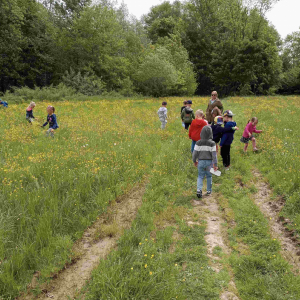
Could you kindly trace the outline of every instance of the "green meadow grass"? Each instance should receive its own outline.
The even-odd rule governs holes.
[[[218,274],[209,266],[204,239],[205,223],[201,218],[190,215],[190,200],[195,197],[197,170],[192,164],[190,153],[190,141],[181,126],[179,114],[182,98],[169,98],[168,102],[169,118],[166,131],[161,131],[156,113],[162,99],[109,101],[68,101],[55,103],[59,126],[54,139],[45,137],[45,130],[36,125],[27,124],[25,118],[26,104],[12,105],[6,110],[1,110],[0,138],[2,142],[0,149],[0,299],[12,299],[25,289],[36,271],[41,272],[42,281],[48,279],[73,258],[72,247],[74,243],[99,215],[105,212],[110,202],[145,178],[149,179],[142,205],[132,226],[119,240],[117,250],[112,252],[105,261],[101,261],[85,291],[88,299],[218,299],[222,289],[226,288],[230,279],[226,267]],[[235,97],[224,100],[224,108],[233,110],[240,131],[236,132],[232,152],[232,170],[219,178],[214,177],[214,191],[219,193],[219,202],[229,223],[234,220],[235,226],[228,228],[228,238],[233,251],[226,264],[232,269],[240,299],[300,299],[299,278],[292,273],[289,264],[280,256],[280,244],[271,237],[267,221],[251,199],[256,190],[253,185],[252,168],[257,168],[263,173],[276,193],[284,196],[286,204],[282,214],[293,221],[293,227],[300,233],[299,175],[299,134],[296,128],[300,97],[279,97],[241,98]],[[239,140],[248,119],[256,115],[259,120],[257,128],[265,130],[258,138],[258,147],[263,150],[260,154],[252,154],[250,144],[248,156],[242,153],[243,144]],[[46,116],[45,110],[49,102],[38,103],[33,115],[39,117],[39,125]],[[205,110],[208,98],[193,98],[195,110],[199,108]],[[196,218],[200,225],[191,227],[186,224],[187,218]],[[222,255],[220,248],[214,253]],[[238,183],[244,182],[243,189]]]

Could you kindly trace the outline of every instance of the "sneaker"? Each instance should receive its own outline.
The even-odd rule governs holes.
[[[225,169],[226,172],[230,170],[230,168],[228,167],[226,168]]]
[[[202,198],[202,190],[196,192],[198,193],[196,194],[198,198]]]
[[[209,196],[210,196],[212,192],[211,191],[207,191],[206,195]]]

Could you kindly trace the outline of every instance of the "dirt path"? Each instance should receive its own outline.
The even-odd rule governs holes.
[[[133,188],[129,193],[124,195],[117,199],[109,208],[107,214],[95,222],[91,227],[87,229],[82,238],[75,246],[74,252],[82,255],[71,265],[62,270],[52,282],[42,288],[43,293],[37,297],[30,294],[23,298],[19,298],[20,300],[43,299],[49,298],[54,300],[73,299],[80,293],[80,291],[90,277],[92,271],[99,263],[100,259],[104,259],[108,254],[116,245],[117,240],[122,234],[125,229],[130,228],[132,222],[138,210],[142,203],[142,199],[146,188],[146,182]],[[32,284],[34,286],[35,277]]]
[[[225,240],[226,233],[225,235],[226,228],[222,227],[222,223],[225,223],[225,219],[222,213],[219,209],[219,206],[215,197],[217,197],[212,195],[207,197],[204,196],[203,201],[192,200],[192,205],[194,206],[193,211],[199,215],[203,215],[203,212],[205,212],[207,224],[205,240],[206,240],[208,252],[208,256],[210,260],[211,267],[216,271],[214,272],[220,272],[223,267],[223,265],[220,257],[214,254],[214,249],[222,249],[223,255],[228,257],[230,254],[230,248],[226,244]],[[227,290],[222,292],[220,296],[220,300],[240,300],[237,296],[238,292],[232,277]],[[191,225],[196,223],[189,222],[190,226]]]
[[[269,186],[264,180],[263,176],[261,174],[258,170],[254,170],[253,174],[257,180],[256,184],[257,192],[254,197],[254,202],[260,209],[269,222],[272,237],[278,239],[281,244],[281,253],[284,258],[292,265],[295,274],[299,274],[300,266],[300,241],[299,237],[293,230],[289,230],[285,225],[291,224],[291,220],[278,216],[283,207],[285,203],[284,199],[282,197],[278,197],[274,199],[271,199],[272,191]]]

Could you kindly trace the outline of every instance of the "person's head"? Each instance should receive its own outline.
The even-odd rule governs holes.
[[[186,106],[187,105],[187,101],[183,101],[183,105]]]
[[[187,104],[186,105],[187,107],[191,107],[192,103],[192,101],[191,100],[187,100]]]
[[[208,125],[206,125],[206,127],[205,125],[201,131],[200,136],[201,140],[208,140],[213,138],[213,135],[211,127]]]
[[[222,125],[223,123],[223,117],[221,116],[216,116],[214,119],[214,123],[218,125]]]
[[[212,100],[216,100],[218,96],[217,92],[215,91],[214,90],[211,94],[211,96]]]
[[[251,121],[252,125],[257,125],[258,121],[257,117],[252,117],[250,121]],[[249,122],[248,121],[248,123],[249,123]]]
[[[162,106],[165,106],[163,107],[167,106],[167,102],[163,101],[165,102],[162,102]]]
[[[55,108],[54,107],[49,105],[47,108],[47,112],[50,116],[51,115],[55,112]]]
[[[204,112],[203,111],[199,109],[199,111],[198,109],[195,113],[195,118],[198,119],[203,119],[204,117]]]
[[[212,117],[215,118],[216,116],[220,116],[222,114],[219,108],[217,107],[215,107],[212,111]]]
[[[233,115],[232,111],[228,110],[226,110],[223,115],[223,121],[227,122],[232,120],[232,118],[234,114]]]
[[[34,108],[36,105],[36,103],[32,101],[31,101],[29,105],[29,107]]]

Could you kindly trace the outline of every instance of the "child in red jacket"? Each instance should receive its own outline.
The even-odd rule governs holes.
[[[189,129],[189,138],[192,139],[191,150],[192,154],[193,153],[196,142],[201,139],[200,136],[200,134],[202,130],[202,128],[208,124],[206,120],[204,120],[204,112],[201,110],[197,110],[195,113],[195,119],[193,120]]]

